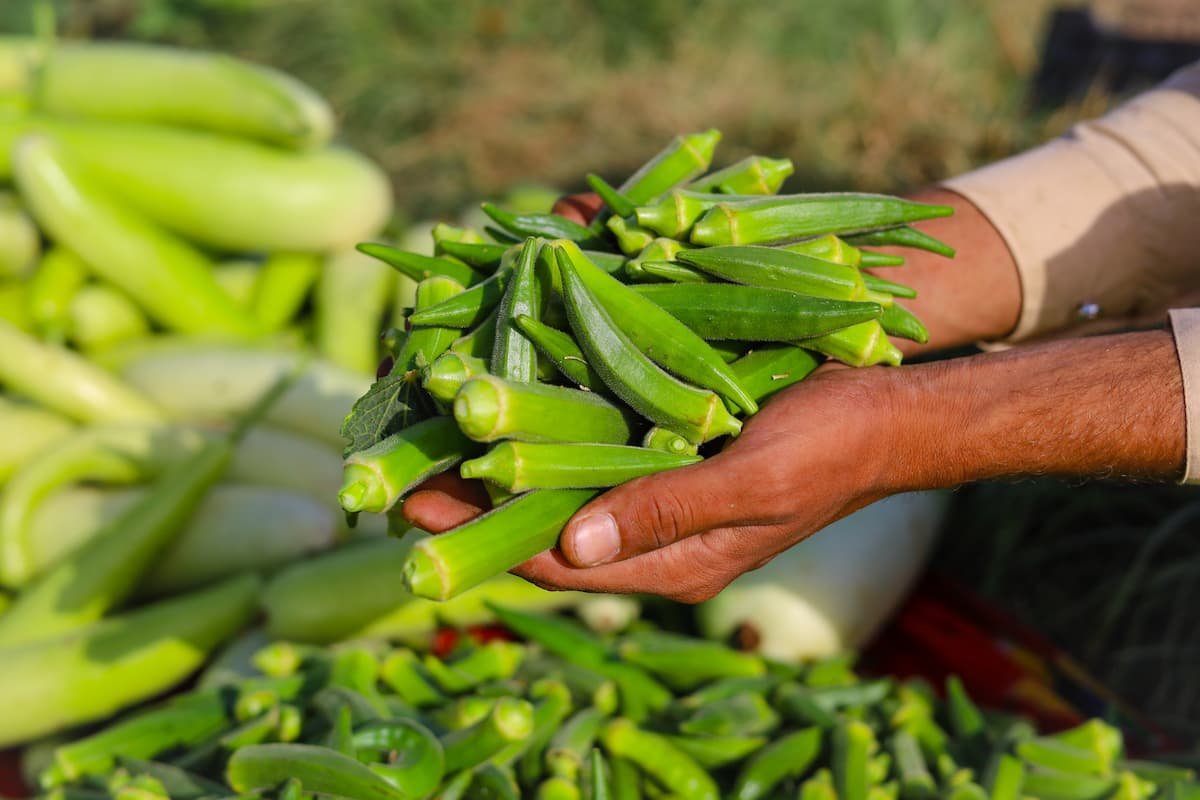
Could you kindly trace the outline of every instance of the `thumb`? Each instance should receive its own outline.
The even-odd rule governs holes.
[[[669,545],[684,538],[728,524],[734,519],[738,505],[731,490],[728,472],[720,466],[721,455],[707,461],[638,479],[612,489],[580,510],[569,522],[560,538],[559,549],[571,564],[578,567],[590,567],[634,557]]]

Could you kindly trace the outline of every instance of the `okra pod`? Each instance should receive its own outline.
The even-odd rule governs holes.
[[[198,800],[203,797],[219,796],[225,789],[222,785],[174,765],[121,755],[117,760],[120,768],[135,776],[146,776],[157,780],[171,800]]]
[[[863,273],[863,280],[868,291],[885,294],[904,299],[915,299],[918,294],[916,290],[908,286],[884,279],[869,273]]]
[[[534,345],[514,324],[519,315],[539,320],[541,312],[541,286],[536,273],[537,260],[544,242],[540,239],[528,238],[522,248],[513,273],[499,306],[496,337],[490,363],[492,373],[502,379],[523,383],[534,383],[537,379],[537,351]]]
[[[757,411],[757,406],[739,385],[728,365],[693,331],[652,302],[597,268],[575,248],[561,242],[557,249],[559,262],[570,262],[572,273],[604,309],[613,321],[638,349],[656,363],[683,379],[715,392],[752,414]]]
[[[670,376],[640,351],[631,339],[618,325],[608,311],[584,284],[568,259],[560,254],[560,267],[562,272],[569,319],[585,355],[610,389],[641,414],[660,426],[674,431],[696,444],[726,434],[735,434],[740,431],[741,424],[730,415],[716,394],[693,387]]]
[[[533,489],[562,489],[607,488],[642,476],[699,462],[702,458],[691,455],[676,455],[652,449],[619,445],[582,443],[562,444],[507,441],[497,444],[482,456],[463,463],[460,469],[462,477],[484,479],[515,494]]]
[[[524,649],[513,643],[497,639],[475,648],[463,656],[452,661],[443,661],[432,655],[426,656],[423,663],[426,670],[445,691],[454,694],[460,694],[486,683],[510,678],[520,666],[525,654]]]
[[[676,256],[676,260],[728,281],[754,286],[786,290],[790,292],[835,300],[860,300],[869,299],[863,276],[856,268],[803,254],[777,248],[757,246],[723,246],[680,251]]]
[[[713,128],[708,131],[677,136],[661,151],[644,164],[619,187],[619,191],[633,203],[644,204],[672,189],[694,179],[705,172],[711,164],[714,151],[721,138],[721,133]]]
[[[439,705],[445,701],[445,697],[439,689],[433,685],[421,670],[418,659],[412,651],[406,648],[397,648],[386,657],[380,668],[380,679],[405,702],[416,708]]]
[[[505,252],[509,249],[508,245],[481,242],[467,242],[447,240],[441,240],[436,243],[436,250],[438,254],[451,256],[463,262],[473,269],[482,273],[493,271],[500,264]]]
[[[820,728],[807,728],[783,736],[757,752],[739,773],[732,794],[733,800],[758,800],[768,795],[783,781],[801,777],[814,763],[821,751],[822,737]]]
[[[582,772],[587,755],[594,747],[602,727],[606,722],[606,714],[595,708],[585,708],[572,715],[554,735],[545,754],[546,765],[552,774],[572,779],[577,778]]]
[[[454,399],[454,417],[465,434],[476,441],[489,442],[504,438],[537,442],[587,442],[621,444],[628,442],[633,433],[629,419],[619,408],[594,393],[561,387],[504,381],[489,374],[468,379]]]
[[[909,800],[934,800],[937,796],[937,784],[928,769],[919,745],[914,737],[902,729],[894,734],[891,741],[891,751],[900,781],[901,796]]]
[[[466,794],[467,798],[480,798],[480,800],[520,800],[521,794],[515,777],[510,769],[491,763],[487,763],[474,770],[472,780]]]
[[[814,371],[821,362],[809,352],[798,346],[786,344],[774,344],[757,348],[741,358],[733,362],[731,366],[743,384],[755,399],[760,402],[781,390],[802,380]]]
[[[562,375],[580,387],[592,391],[607,391],[603,381],[588,363],[581,350],[570,334],[551,327],[529,316],[516,317],[515,323],[519,331],[532,342],[539,352],[549,360]]]
[[[638,225],[652,231],[661,236],[673,239],[685,239],[695,222],[710,208],[718,203],[741,199],[724,194],[705,193],[701,191],[676,189],[664,195],[653,205],[643,205],[636,209],[635,218]]]
[[[1021,800],[1025,771],[1025,767],[1019,759],[1005,753],[999,753],[993,759],[988,768],[984,778],[983,787],[988,793],[989,800]],[[936,797],[934,793],[928,797]]]
[[[592,263],[605,272],[609,274],[615,274],[620,272],[623,268],[628,259],[620,253],[585,249],[581,251]]]
[[[546,748],[571,712],[573,706],[570,691],[560,680],[544,679],[536,682],[530,687],[529,697],[535,701],[531,734],[523,740],[513,743],[492,758],[492,762],[501,765],[516,764],[518,773],[525,784],[533,784],[543,773],[543,765]]]
[[[636,266],[636,271],[646,279],[662,282],[690,284],[697,283],[710,283],[713,279],[704,273],[682,264],[671,261],[639,261]],[[627,265],[627,271],[632,273],[632,269]]]
[[[441,742],[445,755],[445,772],[450,773],[480,765],[511,743],[526,739],[533,732],[533,707],[526,701],[508,697],[498,699],[489,715],[467,729],[451,732],[442,737]]]
[[[0,621],[0,647],[36,641],[74,630],[95,621],[131,594],[146,569],[170,542],[208,490],[226,471],[238,442],[293,381],[294,375],[288,375],[276,382],[242,418],[229,434],[205,445],[195,455],[168,469],[156,482],[151,491],[77,549],[29,583]]]
[[[668,737],[675,747],[690,757],[698,764],[706,769],[715,770],[742,760],[763,747],[771,740],[765,736],[740,735],[720,736],[704,735],[698,736],[672,735]]]
[[[210,260],[186,240],[156,226],[129,207],[112,200],[101,185],[65,159],[58,144],[40,135],[23,138],[16,150],[14,165],[17,182],[36,219],[55,241],[77,253],[93,272],[129,294],[162,326],[185,333],[220,334],[242,339],[254,338],[261,332],[256,321],[220,288],[213,275]]]
[[[590,791],[590,800],[611,800],[614,796],[610,778],[608,764],[601,751],[597,747],[591,750],[589,783]]]
[[[710,703],[698,709],[677,726],[680,732],[689,735],[730,736],[752,736],[768,733],[780,724],[779,716],[761,695],[753,692],[746,692],[735,696]]]
[[[377,774],[367,766],[350,757],[329,748],[305,744],[259,744],[240,748],[230,757],[226,771],[226,781],[236,792],[245,793],[272,790],[293,778],[298,779],[307,791],[328,795],[359,798],[363,800],[408,800],[415,795]],[[437,767],[430,765],[431,772]]]
[[[799,794],[798,800],[840,800],[836,791],[829,770],[821,769],[816,772],[813,777],[809,778],[802,782]]]
[[[465,290],[438,303],[416,309],[407,320],[415,328],[439,326],[463,330],[480,325],[500,304],[512,275],[511,269],[502,266],[495,274]]]
[[[884,309],[879,319],[879,323],[887,334],[911,340],[922,344],[928,342],[929,334],[922,322],[910,311],[897,303],[893,303],[890,307]]]
[[[534,642],[549,652],[569,662],[591,667],[608,661],[611,654],[607,645],[575,621],[561,617],[523,611],[490,601],[488,606],[502,624],[524,639]]]
[[[73,297],[68,310],[69,318],[68,327],[70,341],[86,352],[95,352],[104,350],[125,342],[145,338],[150,334],[150,325],[144,314],[128,296],[113,287],[103,284],[90,284],[82,287]]]
[[[458,328],[445,325],[410,329],[394,359],[392,374],[403,374],[433,363],[462,333]],[[423,280],[417,286],[415,307],[418,313],[465,293],[461,284],[447,278],[434,277]]]
[[[709,339],[744,341],[788,341],[821,335],[879,318],[884,310],[877,303],[845,301],[806,296],[786,290],[722,283],[642,285],[633,288],[637,293],[650,300],[697,333]]]
[[[546,779],[539,784],[535,793],[536,800],[581,800],[582,793],[576,781],[554,776]]]
[[[602,741],[606,750],[614,757],[628,759],[676,795],[697,800],[717,800],[719,794],[716,784],[704,769],[674,745],[665,736],[638,728],[632,721],[622,718],[608,724],[602,734]]]
[[[549,239],[563,239],[573,241],[583,246],[600,245],[594,232],[589,228],[559,215],[551,214],[517,214],[505,211],[490,203],[484,203],[480,205],[484,212],[506,231],[523,239],[527,237],[543,237]]]
[[[1025,773],[1021,788],[1021,795],[1027,797],[1035,797],[1041,800],[1098,800],[1109,797],[1117,784],[1116,778],[1038,769],[1028,769]]]
[[[866,800],[870,784],[868,763],[876,741],[869,725],[855,720],[839,724],[833,731],[831,749],[832,773],[839,800]]]
[[[655,426],[647,431],[642,440],[642,447],[657,450],[676,455],[696,455],[698,451],[698,446],[692,443],[686,438],[668,429]]]
[[[611,216],[606,222],[606,226],[616,240],[619,250],[627,256],[634,257],[652,243],[656,237],[655,232],[637,225],[632,217]]]
[[[35,268],[41,248],[39,230],[11,192],[0,192],[0,279],[23,279]]]
[[[482,359],[449,349],[422,370],[422,386],[431,395],[438,400],[448,404],[453,402],[454,397],[463,384],[472,377],[488,374],[488,363]]]
[[[1014,745],[1014,753],[1030,766],[1074,774],[1087,774],[1108,775],[1112,767],[1112,763],[1093,752],[1047,737],[1040,737],[1018,742]]]
[[[564,662],[555,672],[568,687],[576,704],[583,708],[593,708],[605,715],[611,715],[617,710],[619,699],[618,689],[615,681],[602,675],[590,668],[571,662]],[[578,606],[576,612],[580,609],[587,606]]]
[[[44,254],[36,270],[27,282],[29,311],[33,323],[42,338],[58,343],[66,339],[70,329],[70,306],[75,296],[88,278],[88,269],[82,260],[72,252],[61,247],[55,247]]]
[[[716,679],[765,675],[766,669],[762,660],[753,654],[738,652],[719,643],[658,631],[632,632],[621,641],[618,652],[622,659],[648,670],[675,688],[689,689]]]
[[[831,234],[826,234],[786,245],[782,245],[780,249],[798,253],[844,265],[858,267],[862,266],[863,252],[838,236]]]
[[[790,159],[775,159],[762,156],[751,155],[722,169],[707,174],[687,185],[688,190],[700,192],[719,192],[738,195],[774,195],[782,184],[794,171],[794,166]]]
[[[475,327],[453,342],[450,348],[454,352],[481,359],[487,359],[491,357],[498,320],[498,309],[489,314]]]
[[[679,699],[678,706],[684,709],[695,709],[715,701],[724,700],[749,691],[765,695],[777,684],[778,679],[770,675],[751,676],[729,677],[717,679]]]
[[[864,249],[860,251],[859,267],[865,269],[870,268],[902,266],[905,262],[905,258],[901,256],[881,253]]]
[[[897,366],[901,363],[903,355],[890,341],[879,322],[872,320],[817,337],[795,341],[798,346],[817,352],[853,367],[863,367],[884,363]]]
[[[593,174],[588,174],[585,179],[590,188],[596,193],[616,217],[627,217],[635,213],[636,203],[606,182],[600,176]]]
[[[427,728],[415,721],[406,719],[394,719],[389,721],[368,723],[354,732],[352,741],[356,750],[376,749],[388,755],[384,764],[372,764],[371,769],[411,797],[428,797],[438,788],[445,773],[443,748],[440,741]]]
[[[384,262],[403,275],[418,283],[427,279],[437,277],[448,278],[464,286],[473,285],[483,280],[483,276],[462,262],[405,251],[382,243],[367,242],[356,245],[359,251]]]
[[[526,493],[497,508],[446,533],[421,540],[414,546],[406,558],[403,575],[405,584],[414,595],[431,599],[446,600],[498,573],[506,571],[539,553],[554,546],[563,527],[573,514],[596,494],[591,490],[547,490]]]
[[[624,268],[625,275],[631,280],[643,282],[654,278],[644,270],[644,264],[666,262],[668,267],[673,267],[677,270],[684,270],[688,269],[675,264],[671,261],[681,249],[685,249],[686,245],[673,239],[660,237],[655,239],[639,252],[636,257],[625,263]]]
[[[1123,738],[1120,730],[1098,719],[1093,719],[1076,727],[1051,735],[1055,740],[1087,750],[1110,763],[1120,756],[1123,750]]]
[[[853,235],[849,240],[856,245],[885,246],[899,246],[920,249],[953,259],[956,253],[954,248],[932,236],[910,226],[901,225],[871,232]]]
[[[353,453],[346,459],[343,474],[343,482],[338,494],[339,504],[347,511],[385,512],[413,488],[425,480],[454,466],[472,449],[473,445],[461,432],[453,419],[448,417],[434,417],[407,427],[367,449]]]
[[[767,198],[719,204],[708,210],[694,225],[690,237],[694,243],[709,246],[784,242],[831,233],[842,234],[865,232],[921,220],[949,216],[954,210],[948,206],[920,203],[890,196],[856,193],[829,193],[772,196]]]

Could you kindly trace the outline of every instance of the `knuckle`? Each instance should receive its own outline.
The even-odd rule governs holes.
[[[645,517],[650,524],[651,543],[655,549],[663,548],[674,543],[683,537],[685,531],[691,528],[693,514],[689,503],[674,491],[659,491],[650,495]]]

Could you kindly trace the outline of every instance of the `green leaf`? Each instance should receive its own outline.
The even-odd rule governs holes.
[[[393,373],[378,379],[364,395],[357,400],[342,424],[341,435],[349,441],[344,452],[345,456],[367,448],[410,425],[428,418],[435,413],[432,402],[418,386],[417,371]]]

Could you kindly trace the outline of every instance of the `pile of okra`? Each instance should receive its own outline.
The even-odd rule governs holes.
[[[252,656],[253,669],[200,687],[73,742],[61,744],[44,757],[37,780],[48,797],[135,800],[195,800],[227,797],[300,800],[317,796],[374,800],[535,797],[544,800],[626,798],[873,800],[946,797],[964,800],[1200,798],[1200,786],[1188,768],[1125,759],[1120,731],[1098,720],[1043,737],[1022,719],[978,710],[955,678],[947,682],[944,702],[924,683],[859,679],[848,658],[834,658],[801,667],[779,664],[705,640],[664,632],[644,623],[614,639],[599,639],[569,619],[496,608],[499,618],[526,643],[497,639],[479,644],[466,637],[444,658],[359,643],[324,649],[276,641]]]
[[[735,436],[764,399],[810,374],[827,357],[856,367],[900,363],[901,355],[889,335],[925,342],[926,329],[898,300],[915,297],[913,289],[863,270],[903,264],[904,258],[867,249],[862,245],[899,245],[953,257],[954,250],[908,223],[950,215],[953,209],[889,196],[854,193],[777,195],[792,162],[753,156],[706,176],[720,133],[712,131],[678,137],[619,187],[587,176],[605,206],[588,226],[551,214],[512,214],[485,203],[483,209],[495,224],[483,233],[438,226],[432,257],[373,243],[359,246],[419,283],[405,330],[390,332],[390,367],[346,420],[342,433],[351,441],[340,500],[347,512],[386,512],[426,478],[457,466],[463,478],[483,479],[497,510],[414,548],[404,577],[414,594],[443,600],[554,545],[563,524],[598,491],[647,474],[690,465],[701,459],[701,447],[721,437]]]

